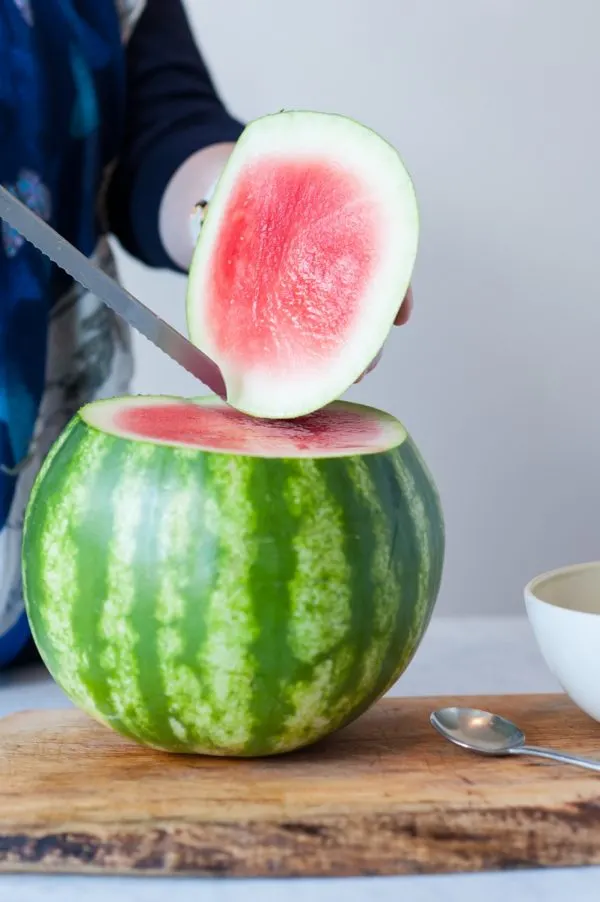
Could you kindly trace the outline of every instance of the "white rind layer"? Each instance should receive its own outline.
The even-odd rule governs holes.
[[[260,422],[248,417],[242,429],[247,433],[248,443],[243,450],[228,448],[224,441],[218,444],[181,442],[143,436],[117,426],[116,418],[124,409],[158,406],[195,404],[224,411],[230,410],[229,406],[214,395],[191,399],[168,396],[132,396],[128,395],[97,401],[82,407],[79,412],[81,419],[90,427],[113,436],[137,442],[185,449],[189,451],[201,451],[240,456],[281,459],[286,458],[296,458],[323,459],[359,456],[384,452],[401,445],[407,439],[407,433],[403,426],[395,417],[381,410],[350,402],[342,401],[332,402],[322,413],[359,415],[378,428],[378,433],[367,441],[360,435],[355,446],[342,449],[328,449],[324,447],[313,447],[295,448],[291,439],[288,447],[283,448],[279,440],[274,443],[261,434]],[[285,423],[280,426],[282,437],[288,429],[294,430],[294,423]],[[266,424],[268,428],[279,428],[274,424]]]
[[[316,410],[342,395],[362,374],[382,348],[410,283],[418,247],[419,217],[413,184],[396,150],[376,133],[353,120],[337,115],[299,111],[279,113],[256,120],[246,127],[236,146],[218,183],[194,255],[189,276],[187,304],[188,329],[192,342],[217,362],[224,376],[229,404],[246,413],[264,418],[297,417]],[[224,213],[241,172],[250,164],[265,157],[294,161],[322,159],[331,161],[356,176],[364,187],[364,196],[370,197],[379,213],[380,233],[379,262],[363,296],[361,313],[342,347],[313,367],[297,372],[274,372],[268,359],[263,368],[241,371],[216,347],[207,318],[206,302],[211,261],[219,236]]]

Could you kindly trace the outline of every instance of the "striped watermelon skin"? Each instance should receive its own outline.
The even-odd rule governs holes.
[[[33,487],[24,526],[23,573],[26,606],[36,644],[51,674],[77,707],[130,739],[157,749],[217,755],[258,756],[283,753],[312,743],[358,717],[399,678],[412,658],[427,628],[440,586],[444,556],[444,525],[440,501],[432,478],[409,435],[390,451],[334,458],[260,458],[161,445],[119,437],[90,427],[78,413],[53,447]]]

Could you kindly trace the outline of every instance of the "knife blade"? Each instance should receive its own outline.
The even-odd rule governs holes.
[[[221,371],[215,363],[181,334],[108,275],[4,187],[0,185],[0,217],[77,282],[105,303],[131,326],[203,383],[212,391],[226,400],[226,387]]]

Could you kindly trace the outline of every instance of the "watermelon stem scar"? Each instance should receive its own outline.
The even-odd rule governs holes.
[[[411,280],[418,244],[418,211],[412,182],[396,149],[374,132],[349,118],[325,113],[284,111],[250,122],[239,139],[214,191],[195,249],[188,279],[187,317],[190,339],[219,365],[226,381],[228,402],[238,410],[259,418],[293,418],[307,415],[335,400],[363,373],[382,348]]]

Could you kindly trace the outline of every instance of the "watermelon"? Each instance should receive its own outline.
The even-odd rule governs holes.
[[[418,211],[412,182],[397,151],[379,135],[361,124],[340,115],[299,111],[273,114],[251,122],[240,137],[214,191],[195,248],[188,281],[187,316],[189,339],[219,365],[226,385],[228,402],[235,408],[259,418],[294,418],[318,410],[336,399],[365,372],[381,350],[409,287],[418,245]]]
[[[34,484],[24,522],[23,575],[26,606],[36,644],[51,674],[73,702],[88,714],[137,743],[172,752],[230,756],[276,755],[313,743],[359,716],[398,679],[412,658],[427,628],[439,589],[444,555],[444,524],[437,490],[422,457],[401,422],[385,412],[343,401],[293,421],[250,418],[213,397],[197,399],[133,396],[97,401],[79,410],[51,449]]]

